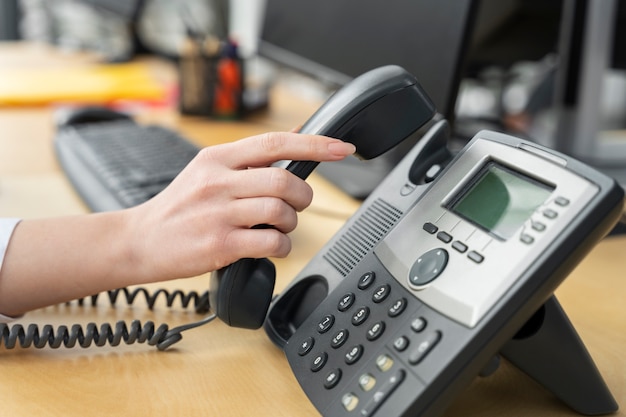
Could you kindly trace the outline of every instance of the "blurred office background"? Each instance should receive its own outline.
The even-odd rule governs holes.
[[[173,56],[177,55],[180,46],[189,29],[207,35],[223,38],[227,36],[229,15],[228,0],[189,0],[177,1],[155,0],[3,0],[0,4],[0,34],[3,39],[21,39],[53,44],[67,50],[94,50],[102,54],[105,58],[115,61],[131,59],[135,54],[147,52]]]
[[[389,2],[369,1],[221,0],[0,0],[0,39],[37,41],[56,45],[65,50],[95,50],[110,62],[128,61],[138,54],[154,54],[176,60],[182,43],[190,30],[220,39],[236,38],[241,54],[247,61],[248,77],[260,76],[270,82],[286,72],[297,74],[300,85],[314,85],[324,95],[357,74],[358,66],[348,67],[345,61],[374,65],[370,57],[389,50],[394,58],[404,59],[436,101],[443,115],[454,121],[455,137],[463,140],[484,127],[511,132],[540,142],[598,166],[626,183],[626,145],[622,139],[626,124],[626,0],[477,0]],[[366,35],[367,27],[381,40],[377,43],[346,38]],[[389,7],[391,13],[373,13],[376,7]],[[345,43],[351,50],[336,50]],[[426,17],[441,26],[429,25]],[[431,47],[422,51],[424,41]],[[313,52],[310,45],[319,45]]]

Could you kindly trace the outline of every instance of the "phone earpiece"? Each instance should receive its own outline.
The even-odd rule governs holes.
[[[263,325],[273,294],[276,274],[274,264],[266,258],[255,259],[249,258],[243,258],[228,266],[213,272],[210,279],[209,298],[211,308],[218,317],[229,326],[251,329],[258,329]]]

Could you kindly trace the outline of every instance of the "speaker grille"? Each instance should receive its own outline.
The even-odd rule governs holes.
[[[348,275],[352,270],[376,245],[393,227],[401,217],[403,212],[381,199],[378,199],[369,206],[354,223],[335,243],[323,257],[328,262],[344,277]]]

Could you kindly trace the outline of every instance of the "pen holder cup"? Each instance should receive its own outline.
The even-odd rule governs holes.
[[[243,60],[228,45],[216,52],[208,53],[197,45],[190,45],[180,57],[178,67],[180,91],[179,96],[179,109],[182,114],[187,115],[203,116],[224,119],[237,119],[242,117],[243,113],[244,72]]]

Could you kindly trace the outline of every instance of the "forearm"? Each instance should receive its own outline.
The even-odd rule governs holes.
[[[0,313],[15,316],[33,309],[93,294],[108,289],[129,285],[135,280],[140,280],[138,264],[133,254],[132,241],[125,234],[130,233],[125,212],[114,212],[89,215],[36,220],[23,220],[16,228],[9,244],[0,274]]]

